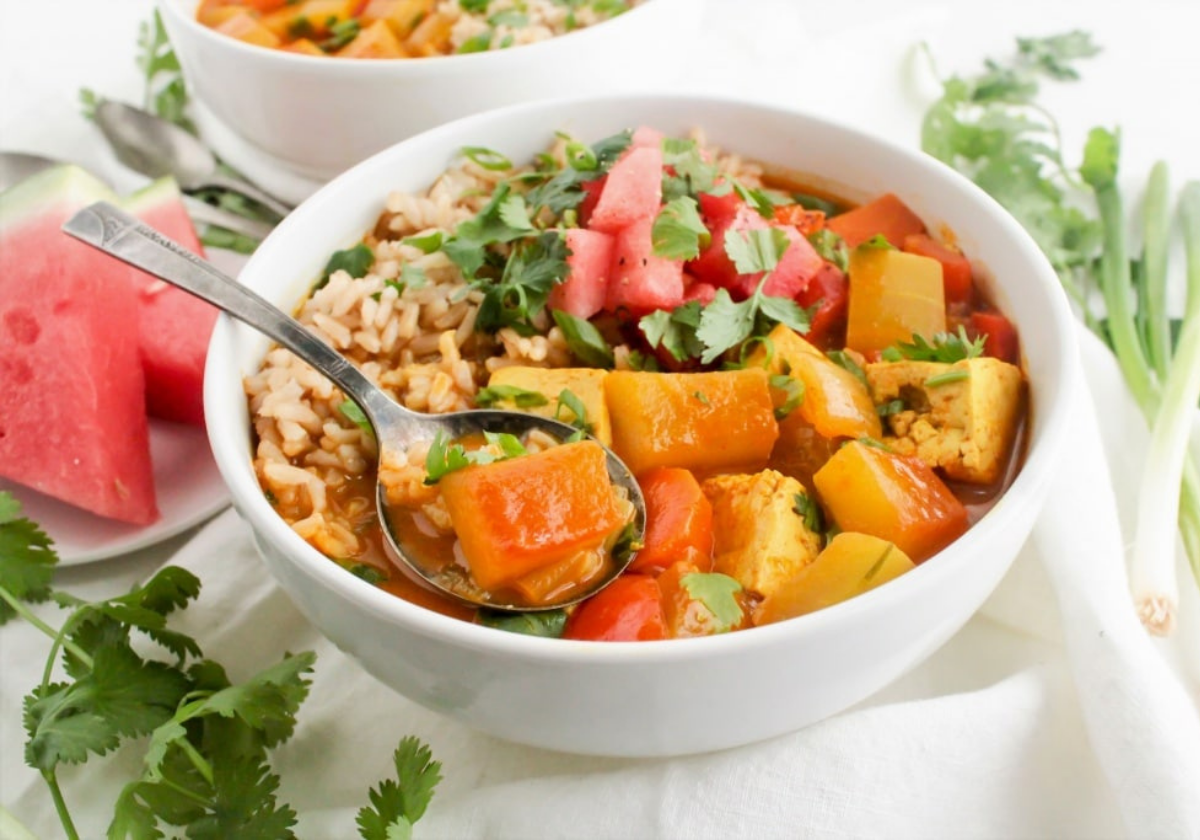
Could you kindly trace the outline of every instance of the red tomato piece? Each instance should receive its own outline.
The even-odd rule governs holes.
[[[971,314],[971,327],[976,336],[985,335],[984,354],[1015,364],[1018,358],[1018,339],[1015,327],[1004,315],[993,311],[976,311]]]
[[[904,238],[903,251],[936,259],[942,266],[945,299],[947,303],[970,302],[973,293],[972,270],[969,260],[959,251],[939,242],[926,234],[910,234]]]
[[[834,264],[826,262],[796,298],[797,303],[806,308],[817,306],[811,317],[809,332],[803,337],[823,351],[839,346],[843,341],[848,309],[848,285],[845,274]]]
[[[712,566],[713,535],[712,506],[702,491],[699,483],[690,471],[680,468],[661,467],[651,469],[638,478],[646,504],[647,518],[644,545],[628,569],[633,572],[660,573],[675,561],[688,560],[701,571],[710,571]]]
[[[665,639],[667,635],[660,589],[654,578],[637,574],[625,574],[595,595],[579,605],[569,617],[563,637],[568,639],[598,641],[648,641]]]

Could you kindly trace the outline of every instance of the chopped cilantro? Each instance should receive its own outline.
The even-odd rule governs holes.
[[[855,440],[861,444],[868,447],[881,450],[889,453],[893,451],[887,444],[875,438],[867,436],[861,436]]]
[[[885,349],[880,357],[886,361],[912,360],[951,363],[982,356],[985,346],[986,336],[980,336],[973,340],[969,338],[964,327],[960,325],[956,333],[937,333],[928,340],[920,335],[914,335],[911,343],[901,342]]]
[[[786,374],[774,374],[769,379],[769,386],[784,391],[784,402],[774,409],[774,414],[777,421],[783,420],[799,407],[803,402],[805,394],[805,387],[802,381]]]
[[[354,18],[350,18],[334,22],[330,27],[330,36],[317,45],[326,52],[335,52],[353,41],[362,28],[360,22]]]
[[[830,200],[808,193],[795,192],[790,195],[794,202],[809,210],[817,210],[823,212],[827,217],[831,217],[843,212],[844,207]]]
[[[487,260],[488,246],[513,242],[530,234],[532,229],[525,201],[521,196],[511,194],[510,186],[502,182],[497,187],[492,197],[476,216],[459,224],[452,236],[442,244],[442,250],[462,270],[463,276],[469,280],[474,279]]]
[[[527,26],[529,23],[528,15],[518,9],[506,9],[491,15],[488,19],[488,24],[494,27],[505,26],[513,28],[519,28]]]
[[[337,271],[346,271],[349,276],[356,279],[366,276],[375,263],[375,256],[370,247],[364,243],[360,243],[349,249],[336,251],[329,259],[324,269],[320,280],[315,288],[321,288],[328,283],[329,278]]]
[[[557,325],[562,332],[571,353],[583,363],[591,367],[609,369],[613,368],[615,361],[612,349],[594,325],[588,321],[560,310],[552,310],[552,315]]]
[[[891,243],[883,234],[877,234],[856,246],[861,249],[872,250],[897,250],[896,246]]]
[[[743,610],[735,595],[743,589],[734,578],[718,573],[690,573],[680,578],[680,583],[690,596],[704,605],[713,616],[713,629],[715,633],[729,632],[741,623],[744,617]]]
[[[357,577],[372,585],[377,585],[388,580],[388,574],[375,566],[347,559],[343,559],[336,561],[346,570]]]
[[[758,229],[726,232],[724,244],[725,252],[733,262],[739,274],[750,274],[773,271],[791,243],[786,234],[781,228]]]
[[[487,408],[503,402],[508,402],[518,408],[529,408],[542,406],[548,403],[547,397],[539,392],[505,384],[499,384],[481,388],[475,395],[475,405],[481,408]]]
[[[704,192],[714,192],[717,188],[718,171],[715,164],[705,160],[697,143],[692,139],[667,137],[662,141],[664,172],[662,183],[663,200],[667,202],[685,196],[695,197]]]
[[[766,191],[759,189],[752,189],[746,187],[738,181],[733,181],[733,190],[749,205],[755,209],[763,218],[772,219],[776,203]]]
[[[655,218],[651,232],[653,253],[657,256],[675,260],[688,260],[697,258],[701,250],[709,244],[712,236],[700,218],[697,200],[690,196],[681,196],[666,203]]]
[[[876,413],[881,418],[886,418],[910,409],[903,399],[894,399],[876,406]]]
[[[560,609],[532,612],[514,613],[483,609],[478,612],[477,619],[481,625],[519,634],[551,638],[560,638],[564,632],[567,616],[565,610]]]
[[[657,310],[639,319],[639,326],[651,348],[658,348],[660,345],[679,361],[700,357],[704,350],[704,346],[697,337],[696,332],[699,327],[703,308],[698,301],[690,301],[669,312],[665,310]]]
[[[796,493],[793,497],[793,511],[803,519],[805,528],[813,533],[822,534],[825,529],[823,514],[818,504],[807,493]]]
[[[476,329],[486,332],[495,332],[504,327],[511,327],[523,334],[532,334],[538,331],[532,322],[543,310],[551,289],[566,278],[569,268],[566,261],[570,252],[560,231],[548,231],[533,238],[525,239],[516,244],[505,265],[501,278],[494,282],[485,280],[477,281],[476,285],[484,290],[484,296],[477,314]]]
[[[838,267],[841,271],[847,272],[849,263],[849,250],[842,237],[829,228],[823,228],[809,235],[807,239],[821,257]]]
[[[518,438],[510,434],[485,432],[485,440],[487,444],[496,446],[502,451],[499,455],[487,448],[471,450],[466,450],[462,444],[457,443],[448,445],[440,430],[431,445],[426,458],[425,468],[427,475],[423,482],[427,485],[434,485],[447,474],[474,465],[483,465],[524,455],[528,452]]]
[[[443,231],[433,231],[422,236],[410,236],[403,239],[401,244],[413,246],[417,248],[425,254],[433,253],[441,249],[445,237]]]
[[[490,0],[459,0],[459,5],[465,12],[478,14],[485,13],[490,3]]]
[[[706,394],[701,391],[697,390],[692,393],[693,398],[705,406],[709,406],[711,403],[709,399]]]
[[[489,51],[493,35],[493,31],[489,29],[470,37],[460,45],[456,51],[457,54],[468,54]]]

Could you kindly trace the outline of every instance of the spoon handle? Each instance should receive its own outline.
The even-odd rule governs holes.
[[[73,215],[62,227],[66,233],[83,242],[180,288],[214,305],[273,339],[329,378],[361,407],[372,420],[397,411],[407,411],[393,402],[344,357],[298,322],[258,295],[227,276],[210,264],[108,203],[98,202]]]
[[[283,217],[288,215],[293,208],[267,193],[253,184],[243,179],[215,173],[208,176],[205,180],[206,186],[217,187],[239,193],[261,204]]]

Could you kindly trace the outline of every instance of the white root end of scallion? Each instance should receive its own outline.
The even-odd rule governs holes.
[[[1177,599],[1161,594],[1142,596],[1134,603],[1139,619],[1146,630],[1153,635],[1163,637],[1168,636],[1173,632],[1175,624],[1177,607]]]

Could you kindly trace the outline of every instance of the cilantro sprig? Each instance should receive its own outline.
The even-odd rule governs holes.
[[[913,335],[913,342],[901,342],[884,349],[881,354],[881,358],[886,361],[896,361],[907,360],[940,362],[949,364],[982,356],[985,346],[986,336],[982,335],[973,340],[968,336],[964,327],[960,325],[956,333],[937,333],[928,339],[920,335]]]
[[[468,449],[460,443],[449,443],[441,432],[438,432],[428,451],[425,464],[426,474],[425,485],[435,485],[446,475],[473,465],[482,465],[525,455],[527,451],[519,439],[513,434],[484,432],[485,441],[488,446],[476,449]]]
[[[316,656],[310,652],[290,654],[241,683],[232,683],[221,664],[204,657],[198,641],[168,626],[168,618],[197,600],[201,581],[185,569],[169,565],[124,595],[90,603],[52,586],[58,557],[47,534],[25,516],[13,495],[0,491],[0,624],[19,617],[52,639],[43,677],[24,699],[25,760],[44,777],[66,838],[79,838],[58,774],[63,765],[79,764],[141,738],[145,748],[141,773],[126,783],[116,800],[108,838],[162,838],[165,829],[192,837],[292,838],[297,812],[277,797],[281,780],[271,765],[270,752],[294,735],[298,709],[307,696]],[[399,780],[383,782],[359,814],[359,827],[367,839],[406,836],[426,809],[441,775],[427,748],[410,737],[402,741],[394,756]],[[57,629],[32,611],[30,604],[52,600],[69,614]],[[148,655],[137,636],[144,636],[168,654],[166,659]],[[53,666],[60,658],[64,679],[52,681]]]

